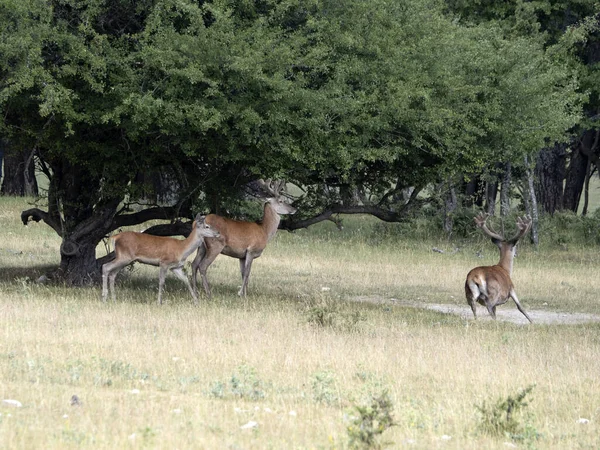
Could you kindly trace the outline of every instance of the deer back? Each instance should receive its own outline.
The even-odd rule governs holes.
[[[115,252],[117,259],[126,256],[132,259],[138,259],[158,261],[169,260],[175,258],[179,255],[186,244],[185,240],[177,239],[171,237],[155,236],[139,232],[127,231],[114,236]]]
[[[467,291],[469,283],[474,283],[480,286],[484,286],[490,298],[494,300],[508,298],[511,290],[514,288],[510,275],[506,269],[499,265],[494,265],[492,266],[480,266],[473,269],[468,273],[465,284],[465,288]]]
[[[264,248],[267,243],[267,236],[260,224],[254,222],[240,221],[223,217],[213,214],[209,214],[206,218],[206,222],[220,232],[220,238],[205,239],[206,246],[210,247],[212,240],[217,240],[237,253],[243,253],[250,248]]]

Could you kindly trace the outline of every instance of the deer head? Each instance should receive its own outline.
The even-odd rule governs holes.
[[[527,232],[530,228],[533,220],[528,216],[517,218],[516,224],[517,232],[512,238],[508,239],[493,230],[487,223],[487,219],[489,218],[489,214],[483,212],[474,218],[476,224],[492,241],[500,250],[501,257],[499,265],[504,265],[510,274],[512,270],[512,261],[515,255],[516,250],[516,246],[519,241]]]
[[[264,198],[273,208],[278,214],[294,214],[297,210],[287,202],[283,201],[284,195],[282,194],[286,186],[285,180],[274,180],[266,179],[268,180],[259,179],[256,183],[264,193]]]

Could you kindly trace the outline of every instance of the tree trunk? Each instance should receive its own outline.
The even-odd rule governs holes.
[[[566,146],[563,144],[557,144],[553,147],[542,149],[538,154],[535,169],[535,179],[537,179],[536,190],[536,197],[543,210],[551,215],[562,208],[563,198],[563,183],[565,176]]]
[[[485,187],[480,175],[472,174],[469,180],[465,183],[464,188],[465,199],[464,202],[464,206],[469,207],[475,206],[482,207]]]
[[[537,247],[539,244],[539,236],[538,229],[539,219],[538,204],[535,191],[533,171],[530,166],[528,156],[525,156],[526,180],[526,185],[524,189],[524,196],[527,214],[532,218],[532,223],[530,237],[532,245],[533,244]]]
[[[452,182],[448,182],[448,190],[445,203],[444,220],[444,230],[449,237],[451,235],[453,228],[453,214],[457,207],[457,198],[454,186]]]
[[[78,286],[95,284],[99,282],[101,277],[101,268],[96,259],[96,247],[99,241],[95,243],[88,239],[78,243],[68,240],[63,240],[61,247],[61,262],[58,270],[58,274],[61,280],[70,285],[76,285]]]
[[[572,149],[571,158],[567,174],[563,199],[563,208],[575,212],[577,212],[584,185],[588,163],[588,157],[581,152],[578,145]]]
[[[592,171],[591,168],[591,159],[588,158],[588,164],[587,164],[585,180],[584,187],[584,204],[582,210],[582,216],[586,216],[587,214],[589,202],[589,185]]]
[[[506,217],[510,211],[510,202],[511,180],[511,171],[512,167],[510,161],[505,164],[502,180],[500,195],[500,213],[501,217]]]
[[[487,213],[491,215],[495,215],[496,204],[496,200],[498,191],[498,182],[496,181],[490,182],[487,183],[486,194],[486,209]]]
[[[38,196],[38,187],[35,175],[34,151],[20,151],[16,150],[8,144],[5,148],[4,155],[4,175],[0,191],[3,195],[20,196]]]

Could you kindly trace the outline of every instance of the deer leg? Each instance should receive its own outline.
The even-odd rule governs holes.
[[[116,298],[115,281],[117,274],[118,276],[119,270],[114,270],[109,276],[109,280],[110,290],[112,294],[112,301],[116,303]]]
[[[167,270],[168,270],[167,266],[162,265],[160,266],[159,275],[159,284],[158,299],[158,303],[162,305],[162,292],[166,276]]]
[[[206,246],[203,241],[198,248],[197,253],[192,263],[192,282],[194,294],[193,295],[197,300],[197,273],[200,265],[206,254]]]
[[[246,297],[247,291],[247,287],[249,279],[250,272],[253,259],[252,255],[248,252],[245,259],[240,261],[240,265],[242,273],[243,279],[241,288],[237,295],[241,296]],[[243,266],[241,265],[243,261]]]
[[[465,286],[466,298],[468,303],[472,310],[475,319],[477,319],[476,306],[476,300],[480,295],[480,291],[478,285],[475,283],[469,283]]]
[[[487,297],[485,303],[489,313],[494,320],[496,320],[496,305],[492,305]]]
[[[108,292],[108,277],[109,273],[107,269],[107,264],[102,265],[102,298],[103,302],[107,302]]]
[[[516,305],[519,311],[527,318],[530,323],[533,323],[532,319],[529,316],[523,308],[520,303],[516,295],[516,293],[513,288],[510,293],[510,297],[512,298]]]
[[[132,262],[130,261],[117,261],[113,260],[113,261],[107,263],[102,266],[102,278],[103,282],[102,297],[104,302],[107,302],[108,290],[107,282],[110,282],[110,289],[112,296],[112,300],[116,302],[115,283],[115,279],[121,268]]]
[[[184,272],[182,267],[181,266],[178,266],[171,268],[171,271],[181,280],[185,283],[192,296],[194,300],[195,304],[198,304],[198,300],[197,296],[191,286],[188,278]]]
[[[209,284],[207,278],[207,270],[208,268],[220,253],[224,246],[225,245],[214,245],[206,250],[206,253],[200,262],[199,261],[198,269],[201,275],[204,289],[207,296],[209,298],[211,297],[211,293]]]
[[[242,283],[245,277],[245,258],[240,258],[242,259],[239,259],[240,270],[242,281]]]

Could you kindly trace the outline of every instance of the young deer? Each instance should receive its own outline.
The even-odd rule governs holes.
[[[220,235],[211,225],[207,224],[204,217],[198,214],[193,222],[191,234],[183,240],[170,237],[155,236],[137,232],[122,232],[112,237],[115,247],[115,258],[102,266],[102,279],[103,283],[102,298],[106,302],[108,294],[107,284],[109,280],[113,301],[116,301],[115,286],[115,279],[119,271],[125,266],[135,261],[160,267],[159,280],[158,303],[162,304],[161,296],[166,274],[169,269],[186,284],[195,302],[199,302],[197,296],[183,270],[183,266],[188,256],[201,246],[205,237],[214,238]]]
[[[259,257],[272,237],[276,234],[281,219],[279,214],[294,214],[297,209],[282,201],[280,193],[284,183],[266,183],[260,180],[260,184],[267,192],[268,196],[264,205],[264,212],[262,221],[258,223],[233,220],[213,214],[206,215],[206,222],[221,233],[219,237],[208,237],[204,239],[204,245],[198,248],[198,252],[192,263],[192,280],[194,291],[197,292],[197,270],[201,274],[203,285],[206,294],[210,299],[211,293],[206,274],[208,268],[219,254],[222,254],[239,259],[242,279],[242,285],[238,293],[239,296],[246,296],[249,277],[253,260]]]
[[[488,214],[480,213],[475,219],[476,223],[500,250],[500,260],[497,265],[476,267],[468,273],[465,284],[466,299],[472,310],[476,319],[476,301],[486,307],[492,318],[496,320],[496,306],[506,303],[509,298],[513,299],[520,312],[532,323],[532,320],[522,307],[515,292],[511,277],[516,247],[519,240],[524,236],[531,226],[531,218],[517,218],[517,232],[515,236],[508,240],[491,230],[486,224]]]

